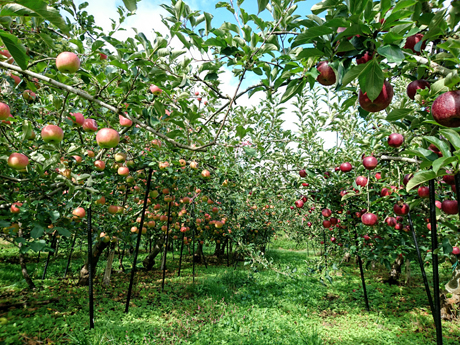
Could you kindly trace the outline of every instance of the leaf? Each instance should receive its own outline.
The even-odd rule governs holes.
[[[36,223],[32,230],[30,234],[32,238],[37,238],[41,237],[44,233],[44,229],[45,230],[41,225],[37,224]]]
[[[431,136],[427,136],[422,138],[433,144],[441,151],[444,157],[450,157],[451,155],[450,149],[448,144],[445,142],[435,137]]]
[[[283,103],[287,101],[297,94],[301,94],[300,93],[303,89],[305,85],[305,79],[301,79],[303,80],[292,80],[288,85],[285,92],[282,97],[280,103]]]
[[[405,57],[400,47],[393,45],[385,45],[387,46],[379,47],[377,50],[378,53],[383,56],[387,58],[388,62],[393,63],[399,63],[403,61]]]
[[[317,14],[321,13],[326,10],[330,8],[334,8],[341,3],[341,1],[333,0],[324,0],[320,2],[311,7],[311,12],[317,15]]]
[[[123,0],[123,2],[126,8],[131,12],[135,12],[137,9],[137,0]]]
[[[247,155],[254,156],[256,155],[256,150],[253,148],[246,146],[245,145],[244,150]]]
[[[297,36],[291,46],[291,48],[295,48],[295,47],[303,44],[310,43],[310,40],[321,36],[330,34],[334,33],[334,30],[326,26],[318,26],[310,28],[307,31]]]
[[[324,55],[324,52],[316,48],[305,48],[299,52],[296,56],[296,57],[300,59],[303,58],[315,57]]]
[[[33,251],[38,252],[44,249],[46,245],[46,242],[43,240],[38,240],[40,241],[35,241],[30,243],[29,245],[30,247]]]
[[[211,21],[213,17],[210,13],[204,12],[204,13],[206,24],[205,28],[207,29],[205,31],[206,37],[212,29],[211,22]]]
[[[242,125],[238,125],[236,129],[237,134],[242,140],[246,134],[246,130],[245,129]]]
[[[362,64],[352,67],[345,75],[342,80],[342,86],[345,86],[355,79],[368,67],[368,63],[364,64]]]
[[[269,2],[269,0],[257,0],[258,4],[258,14],[266,9],[267,6]]]
[[[445,254],[451,254],[453,249],[452,244],[451,246],[450,241],[448,237],[446,237],[443,239],[442,246],[444,255]]]
[[[414,110],[410,109],[405,108],[403,109],[395,109],[390,112],[386,118],[386,121],[392,122],[403,118],[413,111]]]
[[[25,47],[21,43],[19,39],[15,36],[8,33],[4,31],[0,31],[0,38],[5,46],[12,56],[17,64],[22,68],[20,69],[26,70],[28,65],[29,57],[27,56]]]
[[[25,16],[23,15],[31,16],[35,13],[51,23],[61,30],[64,34],[69,34],[70,30],[66,24],[63,18],[60,14],[59,10],[47,5],[47,3],[43,1],[39,0],[15,0],[15,4],[10,4],[3,6],[0,16]]]
[[[61,227],[58,227],[54,229],[57,230],[59,234],[63,236],[69,237],[73,234],[68,230],[66,229]]]
[[[438,174],[439,169],[455,161],[457,161],[457,157],[440,157],[433,162],[432,167],[433,171],[437,174]]]
[[[373,63],[371,63],[370,67],[366,70],[365,79],[366,77],[365,91],[370,100],[373,101],[379,96],[382,91],[384,80],[384,76],[382,71],[376,59],[372,59]],[[363,73],[360,77],[360,80],[364,75]],[[360,84],[361,86],[361,79]]]
[[[439,131],[441,135],[445,137],[452,145],[456,150],[459,150],[460,148],[460,137],[459,133],[452,129],[440,129]]]
[[[436,178],[436,174],[434,171],[430,170],[428,171],[421,171],[416,173],[409,181],[406,187],[406,191],[408,192],[415,187],[426,182],[435,178]]]

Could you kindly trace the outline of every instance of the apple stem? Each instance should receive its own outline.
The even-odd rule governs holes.
[[[433,281],[434,289],[434,311],[436,315],[435,321],[437,342],[438,345],[442,345],[443,342],[442,337],[442,328],[441,321],[440,300],[439,281],[438,266],[438,255],[434,253],[438,246],[437,232],[436,223],[436,217],[435,194],[435,182],[433,178],[429,182],[429,189],[430,211],[431,236],[432,248]]]
[[[138,231],[138,236],[135,250],[134,254],[133,263],[128,291],[126,304],[125,309],[125,313],[128,313],[129,309],[129,305],[133,284],[135,272],[136,270],[137,258],[140,245],[145,216],[150,188],[153,169],[150,167],[147,183],[142,212],[140,225]],[[168,225],[169,223],[169,213],[168,215]]]

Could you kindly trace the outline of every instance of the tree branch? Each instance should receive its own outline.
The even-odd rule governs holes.
[[[419,160],[411,158],[403,157],[395,157],[383,155],[379,158],[382,160],[396,161],[400,161],[412,163],[418,164],[421,163]]]

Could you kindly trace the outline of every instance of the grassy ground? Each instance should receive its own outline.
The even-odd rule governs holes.
[[[190,256],[185,262],[181,277],[177,277],[178,255],[167,257],[169,261],[165,291],[161,293],[161,275],[160,271],[138,272],[129,314],[124,313],[129,274],[113,272],[111,286],[106,287],[101,284],[105,256],[100,262],[95,284],[95,330],[89,331],[87,288],[75,286],[77,269],[82,264],[85,253],[77,251],[72,265],[73,269],[69,279],[61,279],[66,262],[63,253],[52,260],[46,280],[40,280],[45,260],[43,253],[39,265],[36,254],[28,257],[28,268],[39,289],[36,293],[27,290],[16,261],[14,247],[0,243],[0,304],[27,301],[27,305],[7,310],[0,309],[0,344],[44,344],[344,344],[434,344],[434,330],[418,268],[413,264],[414,283],[411,287],[389,286],[382,283],[385,271],[366,271],[367,285],[371,309],[369,313],[365,311],[358,268],[353,265],[339,267],[331,272],[332,283],[320,276],[316,270],[318,257],[304,246],[297,246],[281,235],[268,249],[266,256],[274,260],[276,271],[239,264],[236,269],[225,264],[197,265],[195,285],[192,281]],[[460,322],[443,322],[444,344],[458,345],[460,337]],[[440,269],[444,279],[449,275],[447,269]],[[36,304],[53,298],[58,299],[50,303]],[[129,268],[130,257],[126,259],[125,267]],[[114,269],[118,269],[118,263],[115,259]],[[289,277],[279,272],[290,272]]]

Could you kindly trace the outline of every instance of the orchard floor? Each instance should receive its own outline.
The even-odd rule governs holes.
[[[177,277],[178,256],[168,258],[169,262],[165,290],[161,293],[161,275],[160,271],[138,272],[129,314],[124,313],[129,274],[113,272],[111,286],[105,288],[101,283],[105,257],[100,262],[95,284],[95,330],[89,331],[87,288],[75,286],[78,268],[83,262],[84,252],[76,251],[69,279],[61,280],[66,262],[63,249],[51,262],[46,280],[40,280],[46,256],[42,255],[37,265],[37,254],[27,255],[29,272],[39,288],[36,292],[27,291],[15,255],[17,248],[0,242],[0,344],[260,344],[339,344],[344,345],[373,344],[433,344],[435,333],[417,265],[411,265],[414,281],[411,287],[383,285],[386,270],[366,271],[366,281],[371,308],[369,313],[365,311],[358,268],[353,264],[339,267],[331,272],[332,283],[316,271],[318,257],[303,247],[297,248],[288,240],[279,240],[269,246],[266,256],[272,258],[278,271],[289,272],[289,276],[267,269],[253,268],[240,262],[235,270],[225,264],[197,265],[195,284],[192,283],[192,266],[189,256],[184,263],[181,277]],[[443,322],[444,344],[458,345],[460,341],[460,320],[452,322]],[[27,305],[6,309],[4,305],[27,301]],[[441,270],[441,282],[448,277],[449,269],[444,266]],[[129,257],[125,260],[125,268],[130,268]],[[113,268],[118,269],[117,256]]]

